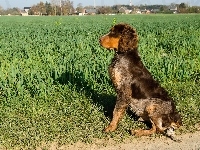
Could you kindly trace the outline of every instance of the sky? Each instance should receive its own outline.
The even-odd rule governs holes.
[[[174,3],[179,4],[183,2],[188,4],[191,6],[200,6],[200,0],[131,0],[133,5],[147,4],[148,5],[160,4],[167,5],[171,3]],[[130,0],[70,0],[74,2],[73,3],[75,8],[78,6],[76,5],[80,3],[83,5],[81,6],[86,6],[90,5],[94,6],[94,4],[97,6],[110,6],[118,4],[124,4],[128,5],[130,2]],[[0,7],[1,5],[4,9],[16,7],[23,9],[21,8],[25,7],[29,7],[40,2],[40,1],[47,2],[45,1],[49,2],[52,0],[0,0]]]

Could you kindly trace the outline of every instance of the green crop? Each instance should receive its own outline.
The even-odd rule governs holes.
[[[119,134],[125,138],[129,136],[127,129],[145,125],[134,121],[128,114],[121,122],[118,129],[115,133],[105,134],[101,131],[109,122],[109,117],[113,110],[115,102],[115,93],[108,74],[108,67],[113,56],[114,52],[102,48],[99,44],[99,37],[106,34],[113,25],[122,22],[131,24],[137,31],[139,38],[139,50],[142,60],[156,80],[160,82],[162,86],[166,88],[174,99],[181,114],[183,116],[184,126],[180,131],[194,131],[194,125],[200,121],[200,103],[199,99],[200,75],[200,19],[199,15],[127,15],[105,16],[101,15],[97,16],[35,17],[0,17],[0,145],[10,148],[25,148],[36,147],[43,142],[47,142],[56,141],[61,144],[79,141],[90,142],[95,138],[106,138],[111,137],[115,139],[119,139]]]

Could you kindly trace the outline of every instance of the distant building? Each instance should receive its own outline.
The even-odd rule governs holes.
[[[133,11],[137,14],[141,14],[141,10],[137,8]]]
[[[85,13],[89,15],[93,15],[97,14],[97,11],[94,7],[93,9],[87,9],[86,8]]]
[[[171,11],[174,13],[177,13],[178,11],[178,10],[177,6],[170,6],[169,9]]]
[[[28,14],[28,11],[32,8],[30,7],[24,7],[24,12],[25,10]]]
[[[20,12],[22,16],[28,16],[28,13],[31,8],[32,7],[24,7],[24,10],[21,10]]]
[[[145,9],[140,11],[142,12],[140,13],[145,14],[150,14],[150,10]]]
[[[130,10],[125,7],[121,7],[119,10],[119,13],[126,14],[130,14],[132,10]]]
[[[157,13],[161,10],[159,9],[153,9],[152,8],[151,13]]]
[[[97,14],[97,9],[93,8],[89,8],[91,9],[84,9],[80,12],[76,12],[76,14],[80,16],[85,15],[93,15]]]

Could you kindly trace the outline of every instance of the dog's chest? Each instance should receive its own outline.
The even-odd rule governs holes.
[[[119,89],[123,83],[127,81],[128,73],[129,75],[128,66],[129,64],[127,59],[123,57],[122,58],[118,58],[116,60],[116,58],[114,59],[109,67],[109,74],[112,81],[114,85],[117,89]]]

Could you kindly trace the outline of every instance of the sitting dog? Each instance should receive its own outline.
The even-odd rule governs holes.
[[[155,80],[153,78],[150,72],[146,68],[142,62],[140,57],[138,53],[138,37],[135,29],[127,24],[117,24],[110,29],[109,33],[101,37],[99,43],[100,41],[101,46],[110,50],[114,50],[115,54],[109,67],[109,74],[114,86],[117,93],[117,98],[115,107],[113,113],[113,117],[111,123],[105,128],[105,132],[115,131],[120,120],[123,116],[128,106],[131,105],[134,111],[145,120],[146,120],[145,116],[151,121],[153,129],[146,133],[152,133],[155,131],[155,127],[162,132],[166,128],[163,128],[162,124],[167,127],[171,127],[173,123],[181,122],[181,118],[178,114],[174,103],[171,97],[169,96],[167,91]],[[138,132],[140,131],[135,131],[131,133],[136,133],[136,135],[148,135],[144,133],[147,131]],[[144,112],[140,114],[134,105],[138,105]],[[161,110],[165,105],[167,106],[166,111]]]

